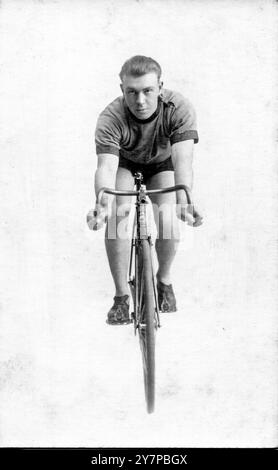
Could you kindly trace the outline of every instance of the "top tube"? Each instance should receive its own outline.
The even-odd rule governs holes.
[[[149,190],[144,190],[145,195],[160,194],[174,192],[180,190],[184,190],[187,198],[187,202],[188,204],[192,204],[191,197],[190,199],[189,188],[185,185],[179,184],[177,185],[165,188]],[[101,203],[100,202],[104,193],[121,196],[134,196],[139,195],[140,191],[138,190],[117,190],[109,188],[104,187],[99,190],[99,192],[97,196],[97,203]]]

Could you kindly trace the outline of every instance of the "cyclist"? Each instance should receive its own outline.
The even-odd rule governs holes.
[[[100,114],[97,122],[95,134],[96,151],[98,158],[97,168],[95,174],[95,195],[103,186],[124,190],[132,190],[134,186],[134,174],[138,171],[142,172],[147,189],[153,189],[182,184],[192,190],[193,174],[192,165],[194,144],[198,142],[198,134],[196,126],[196,113],[191,103],[179,93],[164,88],[161,79],[161,67],[154,59],[140,55],[129,58],[123,65],[120,74],[122,95],[110,103]],[[127,279],[130,245],[129,240],[116,230],[114,236],[109,236],[109,223],[114,221],[116,228],[127,226],[129,210],[131,206],[130,198],[116,197],[113,203],[112,210],[108,211],[108,198],[105,194],[100,204],[88,213],[87,219],[89,227],[94,230],[101,228],[106,222],[105,244],[111,272],[115,286],[114,304],[108,313],[107,322],[111,324],[129,324],[129,290]],[[163,311],[173,312],[177,309],[175,296],[171,282],[170,269],[176,253],[179,239],[177,227],[178,221],[168,209],[176,204],[178,208],[177,216],[191,225],[197,226],[202,223],[202,217],[194,205],[194,218],[192,208],[188,206],[183,190],[176,193],[152,195],[151,201],[159,210],[159,216],[156,220],[157,228],[156,250],[158,262],[157,283],[159,308]],[[170,231],[171,236],[163,236]]]

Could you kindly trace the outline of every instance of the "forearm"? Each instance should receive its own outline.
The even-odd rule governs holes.
[[[118,157],[114,155],[106,154],[98,154],[98,164],[97,169],[95,173],[94,184],[96,198],[100,190],[100,189],[104,187],[115,188],[116,175],[118,166]],[[108,195],[103,195],[103,204],[107,199]]]
[[[184,168],[180,168],[179,170],[178,166],[175,170],[175,183],[176,185],[180,184],[185,185],[189,190],[189,194],[191,198],[192,187],[193,185],[193,171],[192,169],[188,169],[184,170]],[[177,203],[180,204],[188,203],[187,197],[185,192],[182,190],[178,191],[177,192]]]
[[[96,198],[101,188],[106,187],[111,188],[115,188],[116,171],[113,169],[105,167],[100,167],[96,169],[94,181],[95,192]]]
[[[173,167],[174,165],[175,184],[181,184],[187,186],[191,193],[193,185],[193,170],[192,166],[193,160],[193,144],[189,141],[184,141],[186,142],[181,142],[173,146],[172,153]],[[178,191],[177,196],[177,202],[182,203],[186,202],[186,196],[184,191]]]
[[[175,183],[176,185],[181,184],[186,185],[192,192],[193,182],[193,171],[192,167],[190,168],[182,164],[181,165],[177,164],[175,170]]]

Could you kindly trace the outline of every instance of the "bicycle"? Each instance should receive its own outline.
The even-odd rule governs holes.
[[[155,405],[155,336],[158,329],[161,325],[157,291],[154,272],[152,252],[153,242],[147,226],[147,217],[146,208],[148,203],[147,196],[154,194],[160,194],[182,190],[186,193],[187,203],[193,207],[188,188],[181,184],[161,189],[147,190],[143,182],[143,175],[139,172],[134,175],[134,183],[137,190],[116,190],[103,187],[99,192],[97,198],[97,203],[100,204],[104,193],[116,196],[136,196],[134,224],[133,225],[131,244],[128,280],[133,301],[134,310],[131,314],[131,322],[134,326],[134,334],[138,333],[142,355],[145,396],[148,413],[153,413]]]

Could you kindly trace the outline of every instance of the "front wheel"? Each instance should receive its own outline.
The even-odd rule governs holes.
[[[150,245],[148,240],[141,240],[141,242],[139,258],[141,258],[141,263],[139,261],[139,267],[141,264],[140,276],[141,282],[139,286],[139,307],[141,318],[139,324],[139,331],[140,345],[142,353],[143,363],[144,383],[147,408],[148,413],[152,413],[154,411],[155,399],[155,305],[153,285],[152,268]]]

